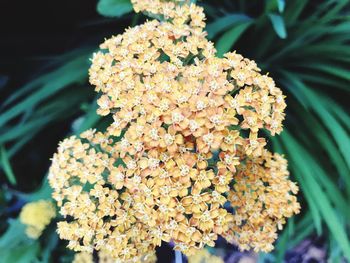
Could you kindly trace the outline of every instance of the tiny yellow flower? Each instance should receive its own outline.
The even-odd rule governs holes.
[[[288,179],[287,162],[282,156],[268,152],[265,148],[267,139],[258,136],[263,128],[273,135],[280,133],[285,115],[285,96],[268,75],[262,75],[255,62],[233,52],[225,54],[223,58],[216,58],[214,44],[206,38],[204,13],[202,8],[186,0],[131,0],[136,12],[143,12],[162,17],[162,21],[152,20],[128,29],[122,34],[107,39],[100,46],[102,50],[94,54],[89,72],[90,82],[101,95],[97,102],[99,115],[114,117],[104,133],[91,129],[78,136],[73,136],[61,142],[52,160],[49,176],[49,181],[64,220],[58,223],[58,233],[61,238],[69,241],[68,248],[90,254],[95,250],[102,251],[118,262],[151,262],[155,260],[153,251],[163,242],[174,242],[175,248],[188,255],[196,255],[205,245],[214,246],[219,235],[236,244],[242,249],[270,252],[279,230],[289,217],[299,212],[300,207],[295,196],[299,188]],[[220,260],[206,254],[211,263]],[[227,203],[231,203],[234,213],[228,212]]]
[[[29,203],[25,205],[22,209],[19,217],[21,222],[26,225],[26,234],[31,238],[35,239],[39,238],[45,228],[51,221],[56,215],[56,211],[54,206],[51,201],[43,200],[38,201]]]

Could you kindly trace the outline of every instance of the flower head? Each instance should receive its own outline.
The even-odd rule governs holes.
[[[45,228],[51,221],[56,215],[56,211],[54,206],[51,201],[43,200],[39,200],[39,201],[28,203],[22,208],[20,215],[20,221],[26,225],[26,233],[30,238],[37,239],[42,233]]]
[[[215,57],[216,50],[206,38],[203,9],[185,0],[170,1],[150,0],[131,0],[137,13],[141,11],[156,17],[161,17],[162,21],[152,20],[127,30],[122,34],[106,40],[100,47],[104,50],[94,54],[89,72],[91,83],[101,95],[98,101],[98,115],[113,115],[113,121],[104,133],[89,129],[78,137],[72,136],[62,142],[53,158],[49,179],[62,216],[70,218],[57,224],[60,238],[69,240],[69,249],[90,253],[94,250],[105,250],[115,259],[124,262],[138,262],[153,257],[155,246],[160,246],[162,241],[175,243],[175,248],[188,255],[194,254],[207,245],[212,247],[219,236],[238,243],[241,249],[254,249],[258,251],[270,251],[276,238],[276,231],[285,223],[285,219],[300,211],[296,198],[297,186],[288,179],[287,162],[282,156],[266,151],[266,138],[260,137],[262,128],[274,135],[280,133],[286,105],[281,91],[270,77],[261,74],[255,62],[233,52],[225,54],[224,58]],[[228,201],[234,209],[227,209]]]

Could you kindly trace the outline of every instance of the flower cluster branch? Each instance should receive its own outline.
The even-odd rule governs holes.
[[[121,262],[154,262],[155,247],[160,246],[162,241],[175,243],[175,248],[189,256],[206,246],[214,246],[219,235],[245,249],[268,252],[273,249],[273,243],[286,219],[299,211],[300,207],[295,195],[299,188],[288,179],[287,161],[280,155],[269,152],[266,148],[266,139],[261,135],[263,129],[274,135],[281,132],[286,104],[282,92],[268,75],[262,75],[255,62],[247,59],[236,53],[226,53],[223,59],[215,56],[216,51],[212,43],[206,39],[205,18],[202,8],[188,1],[132,0],[136,12],[142,11],[162,19],[148,21],[141,25],[127,29],[125,33],[106,40],[101,46],[101,51],[94,54],[89,72],[91,83],[100,94],[98,113],[103,116],[112,115],[113,121],[104,133],[92,129],[82,133],[79,137],[73,136],[60,143],[58,151],[53,158],[49,176],[50,184],[54,190],[54,197],[65,220],[58,223],[58,232],[61,238],[69,241],[68,247],[76,251],[91,252],[95,250],[104,250]]]

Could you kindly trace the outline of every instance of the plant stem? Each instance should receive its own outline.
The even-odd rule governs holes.
[[[176,250],[175,251],[175,263],[182,263],[183,262],[182,259],[182,253],[180,251]]]

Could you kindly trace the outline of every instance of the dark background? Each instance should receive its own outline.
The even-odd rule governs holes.
[[[312,107],[305,107],[290,92],[284,83],[279,83],[281,76],[277,73],[280,68],[297,75],[308,74],[316,78],[324,79],[332,83],[308,83],[315,94],[322,94],[331,99],[345,111],[344,118],[348,120],[349,100],[348,75],[335,76],[329,69],[325,73],[310,65],[322,65],[331,68],[335,65],[346,72],[350,69],[349,64],[349,39],[345,33],[335,36],[346,39],[347,44],[340,45],[342,60],[325,52],[318,54],[309,54],[304,57],[297,55],[304,48],[311,48],[315,45],[328,43],[338,45],[337,41],[327,42],[332,35],[320,32],[321,37],[308,43],[303,41],[294,53],[287,53],[274,63],[267,65],[266,60],[277,51],[285,48],[296,39],[300,37],[304,30],[309,30],[312,36],[317,36],[319,21],[308,24],[304,22],[315,13],[327,0],[295,0],[285,1],[289,4],[307,2],[298,22],[287,25],[288,39],[278,39],[267,16],[259,18],[264,11],[266,0],[226,0],[206,0],[199,3],[210,4],[215,11],[226,13],[236,13],[242,10],[251,17],[259,19],[258,23],[243,34],[235,45],[236,49],[246,57],[253,59],[280,84],[287,96],[287,117],[285,130],[289,132],[306,152],[296,152],[301,156],[307,152],[334,186],[333,192],[324,195],[332,205],[337,206],[334,210],[328,209],[328,214],[322,215],[322,220],[330,224],[322,224],[323,235],[317,238],[314,229],[306,230],[314,222],[310,219],[308,227],[301,226],[299,219],[306,214],[310,215],[303,193],[311,193],[316,188],[304,186],[298,196],[303,208],[303,214],[295,218],[296,226],[293,231],[286,230],[286,248],[290,245],[295,237],[305,233],[309,236],[294,250],[285,254],[286,262],[301,262],[303,256],[311,248],[318,247],[335,254],[340,253],[338,244],[329,232],[333,225],[339,226],[339,231],[349,231],[348,221],[342,228],[342,216],[338,206],[330,197],[343,196],[345,183],[337,173],[341,166],[332,162],[333,150],[338,150],[338,146],[334,141],[333,131],[338,131],[336,127],[319,126],[325,128],[323,136],[328,140],[328,144],[316,135],[320,134],[318,130],[308,129],[307,122],[314,123],[316,119],[323,126],[322,115],[314,111]],[[113,33],[118,34],[131,25],[131,20],[135,15],[127,15],[120,18],[106,18],[96,12],[97,0],[63,0],[59,1],[37,0],[0,0],[0,110],[5,99],[17,90],[38,77],[57,68],[58,61],[63,55],[75,50],[87,48],[92,51],[97,49],[99,44]],[[0,170],[0,222],[4,222],[11,218],[16,218],[23,202],[11,196],[17,193],[30,192],[37,190],[50,165],[50,159],[57,148],[57,143],[70,134],[72,123],[85,112],[81,112],[55,119],[54,123],[47,125],[10,160],[11,165],[17,180],[17,185],[10,185],[2,170]],[[321,28],[330,33],[342,17],[348,17],[350,6],[347,5],[333,17],[332,22]],[[168,246],[162,246],[159,251],[164,262],[169,262],[173,255]],[[95,95],[93,89],[87,82],[78,87],[89,93],[87,100],[92,101]],[[256,53],[262,40],[269,40],[269,47],[260,58]],[[332,105],[323,104],[318,101],[313,101],[313,105],[318,106],[325,111],[332,113]],[[297,181],[293,176],[296,169],[303,168],[302,164],[290,162],[292,180]],[[340,220],[329,223],[331,212],[340,216]],[[348,124],[336,118],[340,127],[347,131]],[[18,118],[13,120],[5,125],[17,127]],[[7,227],[6,223],[0,223],[0,233],[4,232]],[[343,22],[344,28],[341,32],[350,32],[346,28],[350,23]],[[314,176],[321,186],[321,178],[316,171]],[[14,142],[10,141],[4,146],[8,150]],[[305,180],[310,174],[299,174]],[[5,213],[1,213],[5,206],[10,207]],[[345,203],[349,204],[348,197],[344,194]],[[336,147],[332,150],[326,146],[330,144]],[[319,14],[329,13],[329,8]],[[10,109],[17,102],[3,109]],[[321,262],[311,258],[309,262]],[[326,207],[321,203],[319,209]],[[0,132],[7,127],[0,127]],[[309,63],[310,68],[303,67]],[[341,157],[341,152],[335,152]],[[61,255],[57,251],[57,258]]]
[[[118,33],[130,24],[129,18],[119,19],[106,18],[99,15],[96,11],[97,0],[66,0],[58,1],[36,0],[31,1],[19,0],[0,0],[0,106],[5,98],[31,80],[51,70],[55,65],[55,60],[64,54],[75,49],[87,47],[94,49],[112,32]],[[40,133],[12,158],[11,164],[18,181],[17,188],[22,191],[32,191],[39,185],[50,164],[49,155],[51,158],[57,147],[57,142],[64,138],[70,129],[70,125],[76,115],[72,119],[54,124]],[[0,182],[5,180],[1,171]]]
[[[96,12],[96,1],[88,0],[84,1],[80,0],[45,1],[45,0],[24,1],[16,0],[2,0],[0,3],[0,34],[1,38],[0,45],[0,59],[1,74],[6,75],[9,79],[9,84],[12,88],[23,83],[24,79],[32,75],[33,71],[43,63],[77,46],[89,37],[89,33],[95,33],[103,27],[97,25],[102,22],[107,23]]]

